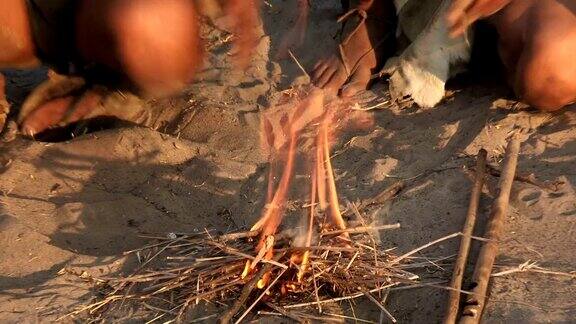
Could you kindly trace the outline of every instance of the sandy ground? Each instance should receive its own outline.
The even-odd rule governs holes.
[[[84,135],[65,142],[45,143],[19,138],[0,146],[0,320],[4,323],[52,322],[92,297],[90,277],[125,273],[134,267],[134,261],[122,257],[122,252],[147,243],[139,234],[196,231],[211,227],[222,231],[245,229],[256,220],[262,207],[266,166],[258,145],[258,118],[276,92],[306,81],[291,60],[275,61],[274,50],[291,21],[286,17],[287,3],[276,0],[264,8],[263,34],[251,67],[245,75],[232,72],[223,58],[227,45],[215,46],[199,82],[175,99],[138,103],[135,107],[146,106],[152,112],[143,124],[151,128],[123,127]],[[576,114],[571,108],[557,114],[542,114],[519,106],[507,99],[508,91],[501,85],[485,81],[464,81],[452,86],[449,98],[437,108],[393,107],[374,111],[376,126],[367,132],[344,135],[336,148],[335,164],[341,200],[350,201],[373,196],[396,181],[427,173],[392,201],[369,215],[376,223],[402,223],[402,229],[381,233],[382,247],[407,251],[437,238],[459,231],[464,221],[471,183],[468,167],[473,164],[472,156],[482,147],[488,150],[491,164],[499,165],[509,132],[518,127],[529,132],[520,152],[519,173],[535,175],[541,182],[559,183],[557,192],[517,181],[497,265],[514,267],[529,260],[554,271],[568,272],[576,270],[576,166]],[[572,322],[576,315],[576,281],[573,277],[534,273],[518,273],[494,278],[485,323]],[[391,293],[387,307],[403,323],[438,322],[442,318],[447,291],[435,288],[421,288]],[[307,44],[295,54],[308,66],[329,49],[336,30],[337,0],[315,4]],[[482,199],[479,235],[485,222],[498,178],[491,177]],[[380,312],[364,300],[353,305],[357,317],[377,322]],[[450,241],[424,252],[422,256],[448,256],[456,254],[456,241]],[[425,276],[432,278],[449,278],[450,264],[443,268],[430,267]],[[369,95],[386,97],[386,85],[377,85]],[[211,44],[217,43],[221,34],[207,34]]]

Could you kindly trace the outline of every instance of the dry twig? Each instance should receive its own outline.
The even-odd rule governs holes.
[[[401,268],[405,265],[387,250],[378,249],[367,233],[378,230],[398,228],[400,224],[374,226],[362,226],[339,230],[325,230],[318,235],[322,238],[319,244],[301,248],[290,247],[290,240],[294,235],[294,231],[284,231],[277,235],[280,239],[274,241],[274,260],[263,260],[262,264],[244,279],[240,277],[246,261],[253,258],[254,243],[250,240],[259,234],[253,232],[231,233],[218,236],[207,232],[189,235],[179,233],[168,237],[156,236],[157,241],[144,248],[132,251],[140,256],[143,265],[135,272],[127,277],[117,277],[94,281],[104,297],[74,311],[70,315],[86,314],[100,318],[107,313],[139,306],[155,313],[151,318],[166,320],[176,319],[190,321],[186,316],[187,312],[202,300],[222,305],[231,305],[220,319],[221,323],[228,323],[243,307],[247,307],[239,319],[244,318],[259,307],[266,307],[293,319],[298,318],[302,321],[320,317],[312,315],[307,315],[306,311],[292,312],[292,308],[320,307],[324,304],[351,300],[364,296],[363,292],[358,293],[358,288],[371,294],[394,287],[413,283],[418,277]],[[291,252],[305,250],[310,252],[308,271],[297,281],[298,266],[290,261]],[[353,247],[343,246],[339,235],[343,233],[354,236]],[[263,276],[277,278],[262,291],[258,287],[258,283]],[[335,320],[335,317],[321,317],[325,320]],[[266,295],[266,301],[259,300]]]
[[[467,324],[475,324],[479,323],[486,301],[485,297],[488,289],[488,285],[493,266],[498,252],[498,245],[502,235],[505,219],[507,214],[510,195],[516,172],[516,169],[521,142],[517,136],[513,136],[508,145],[506,152],[506,157],[499,185],[499,194],[492,207],[491,215],[488,223],[485,237],[490,240],[485,242],[482,247],[475,268],[472,280],[475,286],[472,295],[468,296],[460,323]]]
[[[476,169],[476,176],[470,199],[469,206],[463,230],[463,234],[461,240],[460,247],[454,268],[452,280],[450,286],[455,289],[450,291],[448,305],[444,322],[446,324],[452,324],[456,322],[459,310],[460,296],[459,290],[461,289],[472,238],[473,231],[475,226],[476,218],[485,178],[487,151],[482,148],[478,154]]]

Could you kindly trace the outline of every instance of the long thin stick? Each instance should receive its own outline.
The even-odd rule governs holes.
[[[450,291],[447,310],[444,320],[444,324],[452,324],[456,322],[459,310],[460,296],[459,290],[461,289],[464,274],[471,244],[473,231],[475,226],[480,199],[485,180],[486,168],[487,150],[481,149],[478,154],[476,166],[476,173],[474,185],[472,191],[467,214],[463,230],[460,247],[454,268],[453,275],[450,287],[455,289]]]
[[[346,229],[346,225],[340,211],[336,185],[334,173],[330,159],[328,131],[328,125],[323,124],[320,131],[323,138],[323,142],[322,142],[326,167],[327,177],[328,192],[328,196],[330,208],[330,216],[332,219],[333,225],[340,229]],[[344,237],[347,238],[349,237],[348,233],[343,233]]]
[[[404,254],[404,255],[397,257],[389,262],[389,266],[396,264],[405,259],[416,253],[417,253],[429,247],[455,237],[462,235],[461,231],[455,233],[451,234],[438,239],[428,243],[418,248]]]
[[[264,275],[270,271],[272,265],[269,263],[265,263],[262,267],[245,285],[243,288],[240,296],[228,311],[222,315],[218,322],[221,324],[228,324],[232,320],[234,316],[240,309],[244,304],[249,297],[251,293],[255,288],[258,282]],[[283,253],[278,253],[274,259],[274,261],[278,261],[283,255]]]
[[[498,197],[493,204],[490,218],[487,227],[485,237],[489,239],[482,247],[478,259],[473,276],[474,289],[472,290],[473,294],[467,297],[466,304],[459,323],[466,324],[474,324],[479,323],[486,301],[486,296],[488,285],[494,262],[498,253],[498,245],[502,235],[504,224],[508,209],[510,195],[515,176],[520,146],[520,141],[517,136],[513,136],[508,145],[506,152],[506,157],[499,185],[499,193]]]
[[[292,52],[291,50],[288,50],[288,52],[291,57],[303,73],[304,74],[308,77],[309,80],[311,80],[311,78],[307,71],[305,69],[299,61]]]
[[[246,310],[235,323],[235,324],[239,324],[250,312],[258,303],[264,296],[268,294],[270,290],[277,282],[287,270],[288,269],[283,269],[280,273],[270,284],[260,295]]]
[[[389,318],[392,323],[397,323],[397,321],[395,317],[385,308],[383,304],[378,301],[372,294],[366,291],[363,291],[364,295],[369,299],[377,306],[378,306],[383,313]]]
[[[283,307],[272,304],[273,303],[266,302],[265,304],[280,314],[286,317],[298,322],[299,323],[303,323],[307,324],[310,322],[300,317],[296,314],[284,309]],[[262,314],[262,312],[259,313]]]
[[[299,308],[316,305],[321,304],[329,303],[333,303],[346,300],[355,299],[359,297],[364,296],[364,292],[360,292],[347,296],[339,297],[335,298],[316,301],[303,303],[295,304],[284,306],[285,309]],[[379,287],[368,291],[370,293],[375,293],[398,285],[401,283],[398,282]]]
[[[326,171],[323,151],[322,146],[322,137],[320,133],[319,133],[316,140],[316,157],[317,161],[316,164],[317,169],[316,172],[317,180],[318,200],[321,210],[323,211],[327,208],[326,187]]]
[[[311,185],[310,202],[310,206],[307,233],[305,247],[311,246],[314,226],[314,221],[316,200],[317,180],[315,172],[316,172],[316,166],[314,165],[311,172]],[[302,282],[302,280],[307,270],[310,254],[310,250],[306,250],[303,254],[302,259],[301,266],[297,276],[298,282]]]
[[[339,230],[328,231],[320,234],[322,237],[339,235],[345,233],[354,234],[372,232],[370,231],[388,230],[393,229],[397,229],[401,228],[401,223],[396,223],[394,224],[390,224],[374,226],[362,226],[350,228]]]
[[[401,180],[394,183],[376,196],[370,199],[365,199],[367,200],[362,201],[358,207],[358,209],[362,209],[369,206],[377,204],[383,204],[388,201],[395,197],[399,192],[405,188],[406,184],[406,180]]]

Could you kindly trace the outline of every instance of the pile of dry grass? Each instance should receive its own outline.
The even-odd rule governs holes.
[[[154,237],[156,242],[138,250],[126,252],[136,256],[141,263],[138,269],[128,276],[99,280],[98,289],[102,297],[97,301],[76,310],[71,315],[87,314],[93,318],[100,318],[105,314],[127,306],[151,310],[157,314],[156,319],[179,321],[185,318],[188,311],[205,301],[227,307],[225,314],[206,314],[211,318],[219,317],[221,322],[239,322],[258,313],[285,316],[304,323],[308,319],[319,319],[319,310],[331,303],[344,302],[365,296],[393,320],[380,301],[383,294],[400,286],[414,285],[419,277],[406,270],[415,267],[405,262],[416,250],[400,256],[393,255],[391,251],[379,248],[369,232],[378,230],[400,228],[399,224],[375,227],[356,227],[344,230],[321,233],[318,242],[310,248],[311,256],[306,274],[301,281],[297,280],[299,265],[292,262],[290,257],[304,249],[290,246],[295,231],[285,231],[275,236],[275,259],[261,262],[255,271],[242,280],[241,275],[247,259],[253,259],[254,239],[259,233],[253,232],[234,233],[216,236],[207,232],[195,234],[171,234],[166,237]],[[265,288],[259,289],[256,284],[266,272],[270,278]],[[337,235],[348,232],[352,239],[344,246]]]

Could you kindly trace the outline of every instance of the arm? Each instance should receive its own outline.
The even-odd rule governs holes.
[[[288,51],[297,49],[304,43],[304,39],[307,27],[310,7],[309,0],[298,0],[298,6],[296,20],[294,25],[290,31],[283,38],[279,48],[277,56],[280,58],[284,58],[288,57]]]
[[[503,8],[514,0],[453,0],[452,5],[447,15],[448,26],[451,34],[454,37],[458,36],[464,33],[468,27],[478,20],[490,16]]]

